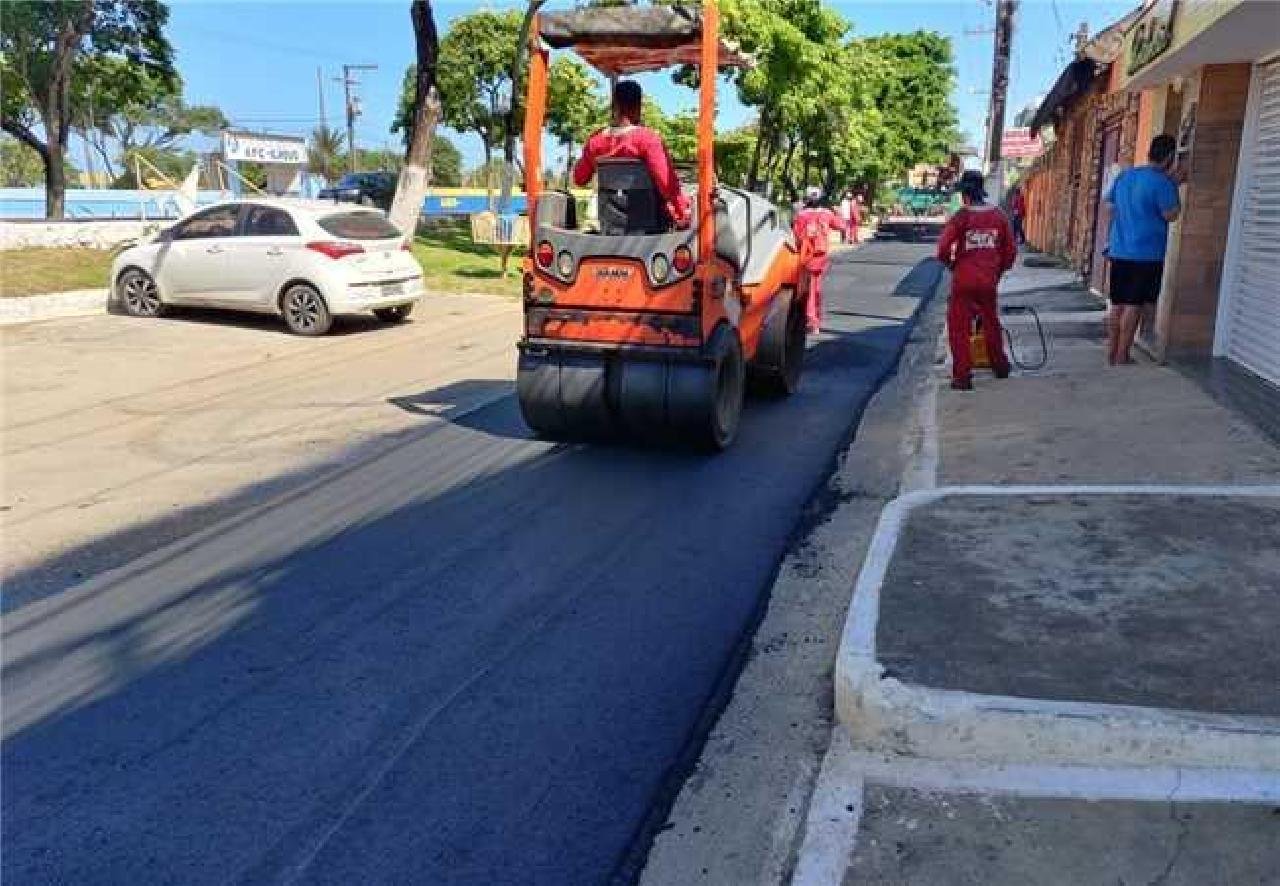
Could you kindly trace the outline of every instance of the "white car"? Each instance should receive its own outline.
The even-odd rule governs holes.
[[[291,333],[320,336],[330,329],[334,315],[370,311],[383,322],[396,323],[408,317],[424,290],[421,268],[396,229],[379,210],[326,202],[265,198],[247,198],[218,204],[193,213],[146,242],[126,249],[114,260],[111,277],[115,301],[131,316],[159,317],[168,305],[204,306],[280,314]]]

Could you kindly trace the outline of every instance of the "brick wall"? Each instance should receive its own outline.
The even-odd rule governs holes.
[[[1180,241],[1164,294],[1167,304],[1162,306],[1164,339],[1159,349],[1163,357],[1204,356],[1211,354],[1226,240],[1248,93],[1251,66],[1247,64],[1207,65],[1202,71],[1180,230]]]

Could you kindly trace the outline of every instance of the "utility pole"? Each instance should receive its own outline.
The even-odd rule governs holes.
[[[356,172],[355,120],[361,113],[358,96],[354,92],[353,88],[359,85],[352,72],[363,70],[375,70],[379,67],[375,64],[342,65],[343,74],[342,81],[344,85],[345,94],[349,166],[349,172]]]
[[[1004,128],[1011,51],[1017,0],[997,0],[993,60],[991,95],[988,119],[986,152],[986,170],[988,177],[988,189],[997,203],[1004,193],[1004,171],[1001,150]]]
[[[327,122],[323,86],[323,75],[322,68],[317,66],[317,86],[319,109],[319,121],[321,129],[327,129]]]

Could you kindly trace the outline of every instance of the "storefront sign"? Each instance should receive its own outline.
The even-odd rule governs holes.
[[[1001,156],[1007,158],[1034,158],[1040,156],[1045,148],[1038,134],[1033,136],[1030,128],[1010,128],[1004,132],[1001,142]]]
[[[284,137],[264,136],[230,132],[222,132],[223,153],[226,160],[301,165],[307,162],[306,144],[304,140]]]
[[[1166,51],[1172,43],[1174,18],[1177,0],[1158,0],[1134,27],[1132,40],[1130,44],[1127,73],[1131,75],[1147,65]]]

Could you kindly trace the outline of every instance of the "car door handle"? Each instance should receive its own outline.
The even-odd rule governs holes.
[[[219,254],[224,251],[222,247],[217,245],[211,245],[206,248],[206,252],[210,254]]]
[[[273,247],[266,250],[266,255],[271,256],[283,256],[284,252],[283,248],[279,247]]]

